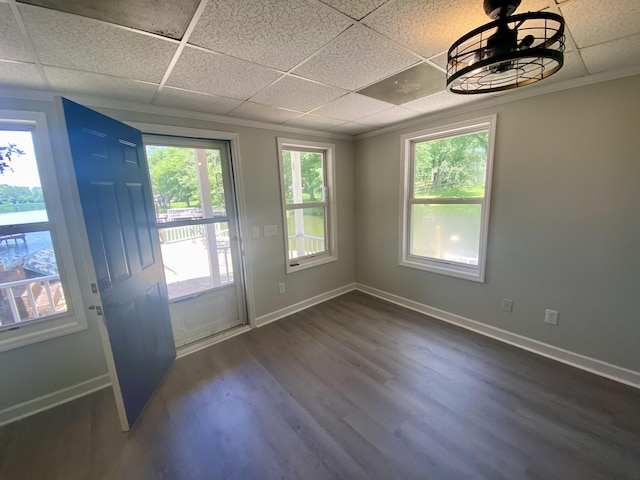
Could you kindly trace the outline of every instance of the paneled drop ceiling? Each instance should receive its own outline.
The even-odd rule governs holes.
[[[489,21],[479,0],[287,0],[0,0],[0,85],[50,91],[59,94],[155,105],[353,135],[481,99],[487,96],[457,96],[445,90],[446,49],[461,35]],[[600,74],[623,75],[640,66],[640,0],[523,0],[518,12],[546,10],[562,14],[567,22],[567,51],[561,72],[535,86]],[[361,95],[355,92],[420,64],[425,80],[425,97],[398,105]]]

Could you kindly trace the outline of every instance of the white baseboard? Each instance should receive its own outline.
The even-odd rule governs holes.
[[[110,376],[105,374],[77,384],[13,406],[0,410],[0,426],[2,426],[55,407],[102,389],[111,386]]]
[[[252,329],[249,325],[242,325],[240,326],[195,342],[187,344],[176,349],[177,354],[176,358],[178,359],[192,354],[228,339],[246,332]]]
[[[427,315],[436,319],[453,324],[480,334],[540,355],[613,380],[640,389],[640,372],[635,371],[611,364],[532,339],[495,327],[426,305],[362,284],[356,283],[355,289],[390,302]]]
[[[261,327],[275,321],[308,308],[312,306],[352,291],[356,289],[356,283],[351,283],[300,302],[270,313],[265,315],[260,316],[255,319],[255,323],[256,327]]]

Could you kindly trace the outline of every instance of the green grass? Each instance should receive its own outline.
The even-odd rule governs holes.
[[[484,186],[473,186],[471,187],[451,187],[429,188],[417,188],[415,194],[415,198],[476,198],[484,196]]]

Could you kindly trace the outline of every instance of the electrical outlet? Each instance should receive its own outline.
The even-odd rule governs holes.
[[[552,325],[558,325],[558,320],[559,312],[554,310],[546,309],[544,322]]]
[[[285,293],[285,283],[279,283],[278,285],[279,293],[281,294]]]
[[[507,299],[503,299],[502,309],[506,312],[512,312],[513,306],[513,300]]]

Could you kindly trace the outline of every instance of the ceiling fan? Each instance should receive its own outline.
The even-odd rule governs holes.
[[[476,94],[503,91],[535,83],[554,74],[564,65],[564,20],[560,15],[549,12],[530,12],[523,14],[513,15],[522,0],[484,0],[484,11],[493,21],[468,33],[455,42],[448,51],[447,78],[447,89],[453,93],[462,94]]]

